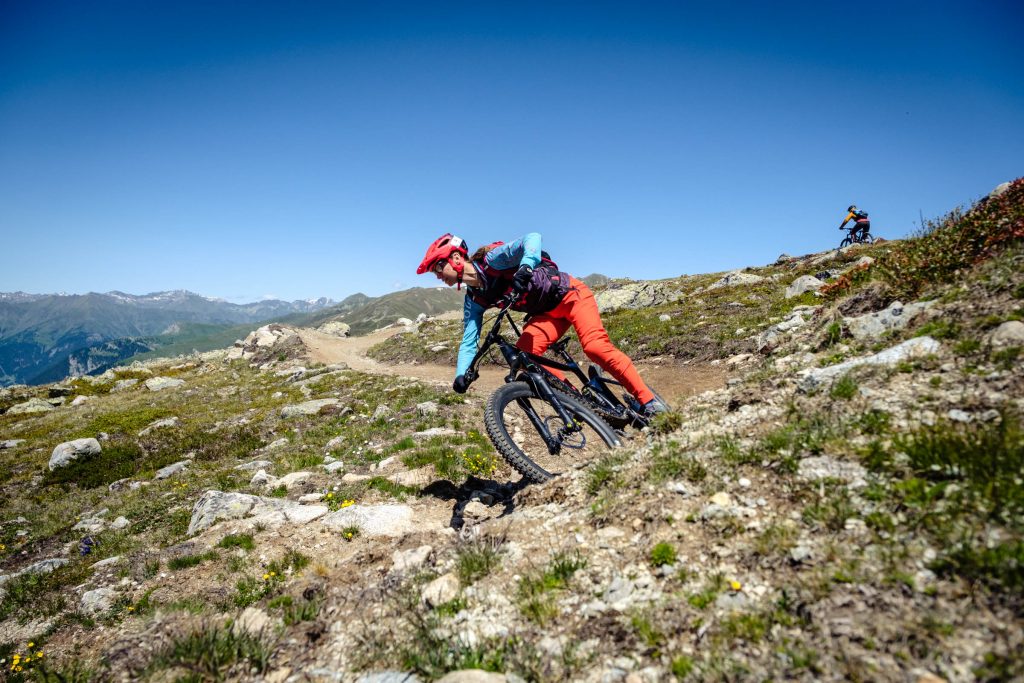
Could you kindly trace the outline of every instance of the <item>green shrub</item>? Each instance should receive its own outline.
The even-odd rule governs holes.
[[[955,210],[939,220],[928,222],[917,236],[902,243],[877,261],[877,268],[889,286],[894,297],[906,300],[916,298],[929,286],[954,281],[962,271],[990,258],[1004,248],[1024,238],[1024,178],[1013,181],[1008,189],[999,196],[977,204],[970,211]]]

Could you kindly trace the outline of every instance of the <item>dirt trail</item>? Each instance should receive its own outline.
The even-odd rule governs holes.
[[[394,365],[384,364],[368,357],[366,353],[374,345],[400,332],[403,328],[396,327],[377,331],[364,336],[343,338],[321,333],[311,329],[299,329],[298,333],[308,350],[310,361],[330,364],[342,362],[355,370],[370,373],[415,378],[443,386],[450,386],[455,371],[450,365],[422,364],[418,363]],[[637,362],[637,368],[645,382],[656,389],[670,403],[712,389],[724,387],[727,373],[723,367],[706,364],[681,365],[672,359],[653,359]],[[495,366],[481,367],[481,376],[471,389],[472,394],[487,395],[503,383],[506,370]]]

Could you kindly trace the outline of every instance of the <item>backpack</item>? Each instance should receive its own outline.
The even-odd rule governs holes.
[[[534,315],[548,312],[553,309],[560,303],[571,287],[569,274],[559,270],[557,265],[546,252],[542,250],[540,263],[535,267],[528,287],[512,306],[513,310],[524,312]],[[473,263],[484,276],[484,283],[482,287],[468,288],[467,293],[474,301],[486,308],[494,306],[498,301],[512,290],[513,278],[518,268],[496,269],[488,264],[485,257]],[[504,244],[500,241],[487,245],[490,249]]]

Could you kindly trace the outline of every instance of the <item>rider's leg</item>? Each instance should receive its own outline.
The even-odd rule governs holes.
[[[521,335],[516,344],[519,349],[541,356],[549,346],[560,338],[568,329],[571,323],[564,317],[556,317],[551,314],[561,309],[562,303],[556,309],[546,314],[531,316],[529,322],[524,327]],[[556,368],[546,367],[544,368],[560,379],[566,380],[564,373]]]
[[[603,324],[592,292],[585,283],[572,278],[571,282],[574,289],[569,292],[561,304],[550,314],[558,314],[564,306],[564,314],[577,332],[583,350],[589,359],[611,374],[630,393],[643,405],[654,399],[654,394],[643,381],[630,358],[613,345]]]

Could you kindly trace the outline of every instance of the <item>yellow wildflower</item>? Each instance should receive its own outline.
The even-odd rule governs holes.
[[[356,502],[355,501],[351,499],[347,499],[342,502],[341,507],[343,508],[348,507],[354,504]]]
[[[742,589],[742,585],[739,581],[733,580],[731,581],[730,582],[730,586],[733,591],[739,591]]]
[[[29,642],[27,646],[29,648],[31,648],[35,646],[34,642]]]
[[[264,573],[263,578],[265,581],[270,579],[270,574],[265,574]]]

